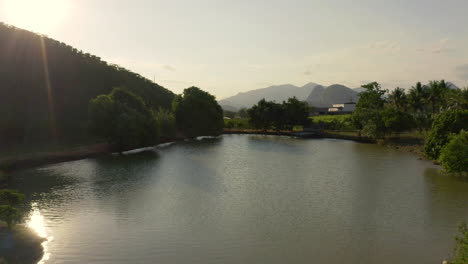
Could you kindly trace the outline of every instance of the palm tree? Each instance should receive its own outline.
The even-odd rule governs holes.
[[[427,86],[423,85],[419,82],[409,90],[408,98],[408,103],[409,107],[413,110],[412,114],[416,122],[420,132],[425,128],[429,128],[432,120],[431,115],[427,106],[429,98],[429,89]]]
[[[449,88],[444,80],[440,80],[442,81],[430,81],[429,84],[429,95],[428,100],[431,105],[432,114],[434,115],[440,112],[441,108],[445,106],[446,104],[446,98],[448,93],[450,89]]]
[[[409,90],[408,99],[409,106],[416,112],[420,112],[425,110],[425,103],[426,103],[429,96],[428,90],[427,86],[424,86],[419,82]]]
[[[400,110],[404,110],[407,106],[407,96],[404,89],[399,87],[395,88],[390,94],[388,99],[390,104]]]

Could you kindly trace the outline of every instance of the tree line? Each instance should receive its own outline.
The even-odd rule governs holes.
[[[466,132],[468,128],[468,89],[453,89],[442,79],[441,81],[431,81],[427,86],[418,83],[407,92],[401,88],[397,88],[390,92],[382,89],[378,83],[371,83],[361,86],[367,90],[360,94],[360,99],[352,116],[352,122],[359,132],[368,137],[376,139],[381,139],[387,135],[416,129],[422,132],[426,131],[427,135],[425,139],[424,151],[426,156],[431,159],[440,161],[442,166],[448,171],[460,173],[468,171],[468,136]]]
[[[184,90],[183,94],[176,96],[173,101],[171,110],[160,108],[155,111],[149,107],[140,96],[125,88],[114,88],[111,93],[99,96],[91,100],[89,104],[89,128],[92,134],[104,139],[118,151],[147,146],[151,146],[163,141],[169,141],[179,137],[216,136],[222,133],[223,125],[223,113],[214,96],[196,87],[191,87]]]
[[[305,126],[310,122],[309,117],[310,108],[306,102],[300,101],[294,97],[280,103],[277,103],[273,101],[266,101],[264,98],[252,107],[246,110],[246,113],[249,119],[249,123],[253,128],[264,130],[273,129],[278,131],[283,130],[292,130],[296,126]]]

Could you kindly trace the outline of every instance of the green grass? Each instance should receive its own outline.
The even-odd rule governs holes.
[[[320,122],[329,123],[335,121],[342,122],[346,120],[347,119],[351,118],[351,114],[347,114],[345,115],[322,115],[310,117],[311,120],[315,122]]]
[[[234,118],[230,119],[225,119],[224,122],[225,126],[223,127],[230,129],[228,128],[237,129],[248,129],[252,128],[249,123],[248,120],[248,119],[237,118]]]
[[[322,129],[331,130],[339,130],[344,131],[355,130],[355,129],[351,121],[351,114],[348,114],[344,115],[325,115],[310,117],[311,120],[314,125],[319,125]]]

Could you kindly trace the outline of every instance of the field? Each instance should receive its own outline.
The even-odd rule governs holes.
[[[225,128],[232,129],[232,128],[241,129],[248,129],[252,128],[248,122],[248,120],[247,119],[237,118],[233,118],[231,119],[225,119],[224,122]]]
[[[310,117],[310,119],[314,122],[319,122],[330,123],[335,121],[338,122],[340,122],[347,121],[345,120],[351,118],[351,114],[347,114],[345,115],[323,115]]]
[[[344,131],[355,130],[355,129],[351,121],[351,114],[346,114],[348,115],[325,115],[310,117],[311,120],[313,125],[317,125],[326,130],[339,130]]]

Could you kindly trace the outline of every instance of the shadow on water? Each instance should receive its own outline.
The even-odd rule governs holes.
[[[258,135],[249,135],[247,139],[248,139],[248,145],[249,149],[261,152],[280,153],[288,153],[288,155],[306,155],[311,153],[304,146],[304,139],[298,139],[285,136],[280,136]]]

